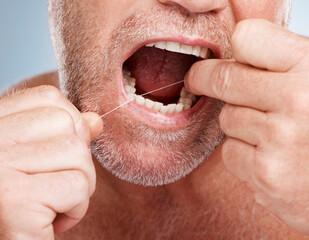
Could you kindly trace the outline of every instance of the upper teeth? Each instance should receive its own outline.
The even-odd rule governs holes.
[[[210,50],[207,48],[203,48],[199,46],[192,46],[181,44],[177,42],[168,42],[160,41],[162,42],[150,43],[145,46],[148,47],[155,47],[160,49],[167,50],[173,52],[181,53],[191,55],[205,59],[209,57]]]
[[[125,90],[127,94],[130,99],[134,99],[135,103],[136,103],[143,106],[147,108],[158,112],[171,114],[180,112],[191,108],[192,105],[197,101],[197,97],[190,93],[183,87],[182,91],[181,91],[179,100],[177,104],[171,104],[165,105],[162,103],[154,101],[147,99],[140,95],[136,95],[135,82],[136,81],[134,78],[130,77],[130,72],[127,70],[123,70],[123,78]]]

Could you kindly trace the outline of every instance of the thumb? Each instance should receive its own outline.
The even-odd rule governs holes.
[[[90,132],[90,136],[91,140],[92,140],[99,136],[100,134],[103,130],[103,122],[99,115],[93,112],[88,112],[86,113],[82,113],[82,117],[84,121],[88,127]]]

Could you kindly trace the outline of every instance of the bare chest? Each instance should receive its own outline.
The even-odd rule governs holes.
[[[288,228],[283,224],[276,217],[269,213],[262,207],[256,204],[249,194],[243,193],[223,192],[216,196],[214,191],[209,191],[209,193],[204,195],[202,201],[195,204],[180,203],[174,202],[168,199],[152,205],[151,208],[145,208],[144,211],[140,208],[133,208],[128,205],[111,205],[101,208],[92,206],[84,220],[76,227],[70,231],[57,237],[56,240],[66,240],[73,239],[77,240],[104,239],[127,240],[125,239],[144,240],[167,239],[171,240],[175,239],[190,239],[194,240],[205,239],[220,240],[243,239],[272,239],[270,240],[281,239],[291,240],[300,239],[309,239],[309,237],[304,236]]]

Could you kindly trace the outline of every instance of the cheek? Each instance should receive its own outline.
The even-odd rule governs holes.
[[[112,32],[115,29],[127,19],[134,14],[140,10],[148,7],[151,1],[139,0],[78,0],[80,1],[84,1],[87,6],[90,10],[90,13],[95,19],[99,24],[102,31],[102,37],[106,39]]]
[[[290,0],[258,0],[260,1],[252,0],[231,0],[231,6],[235,16],[237,22],[245,19],[252,18],[262,18],[280,25],[284,26],[286,23],[288,15],[290,4]]]
[[[104,17],[105,20],[109,20],[111,22],[117,22],[117,23],[121,22],[121,20],[126,18],[131,15],[136,11],[136,7],[138,9],[142,9],[147,5],[144,0],[85,0],[89,2],[93,10],[96,14],[97,15],[101,17]]]
[[[105,30],[104,31],[104,35],[106,36],[107,35],[120,24],[122,23],[123,19],[125,19],[132,14],[133,7],[135,2],[134,0],[81,0],[87,2],[88,8],[91,9],[90,12],[101,25],[101,29]]]

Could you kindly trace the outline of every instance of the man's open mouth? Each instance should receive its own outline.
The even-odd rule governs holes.
[[[162,41],[146,44],[140,48],[123,63],[123,85],[127,99],[134,99],[134,103],[153,112],[170,117],[180,113],[189,112],[203,98],[195,96],[187,91],[182,81],[188,71],[195,62],[206,59],[213,58],[214,54],[209,48],[198,46],[193,46],[182,44],[178,42]],[[163,88],[170,85],[171,87]],[[151,93],[144,95],[149,92]],[[161,89],[157,91],[154,90]]]

